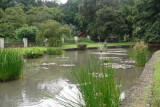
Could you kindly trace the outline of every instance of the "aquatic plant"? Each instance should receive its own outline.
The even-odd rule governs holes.
[[[146,63],[148,58],[147,54],[148,56],[148,46],[143,42],[140,42],[136,43],[136,44],[133,48],[133,49],[135,53],[136,64],[139,66],[144,66]]]
[[[107,63],[111,63],[111,61],[108,57],[107,59],[102,59],[102,62]]]
[[[62,96],[59,102],[63,104],[61,105],[66,105],[75,107],[84,107],[82,106],[89,107],[118,107],[118,106],[120,102],[120,87],[117,85],[120,85],[120,82],[116,81],[116,80],[114,77],[114,72],[110,64],[106,69],[103,64],[104,63],[98,62],[94,61],[96,60],[92,60],[88,62],[87,66],[79,66],[75,67],[71,73],[71,82],[78,85],[77,86],[77,87],[80,92],[80,94],[78,95],[80,99],[84,99],[83,100],[71,101],[71,99],[68,99]],[[75,98],[74,100],[76,100]]]
[[[3,49],[5,50],[0,50],[0,81],[5,82],[5,81],[9,81],[13,80],[18,79],[21,77],[22,73],[23,63],[23,59],[21,53],[20,54],[19,50],[13,49]]]
[[[31,48],[33,49],[27,50],[24,52],[24,56],[27,58],[36,58],[40,57],[44,55],[44,51],[40,49],[36,48]]]
[[[78,43],[77,46],[78,49],[81,50],[85,50],[87,48],[87,44],[85,43]]]
[[[61,49],[63,48],[56,48],[48,47],[47,50],[47,54],[50,55],[60,55],[64,53],[65,52]]]

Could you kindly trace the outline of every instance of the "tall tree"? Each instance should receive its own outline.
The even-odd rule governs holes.
[[[160,25],[160,1],[158,0],[137,0],[135,4],[134,13],[135,11],[134,26],[134,33],[133,31],[134,36],[140,39],[143,39],[148,42],[160,42],[160,29],[159,31]]]
[[[1,35],[5,36],[6,37],[10,37],[14,38],[15,32],[15,30],[21,27],[26,26],[27,26],[26,21],[25,13],[24,12],[21,8],[15,7],[10,7],[12,8],[7,8],[5,11],[4,17],[1,19],[0,24],[1,28],[0,29]]]
[[[27,21],[28,25],[34,26],[38,26],[38,24],[48,20],[50,19],[55,20],[59,22],[62,22],[63,20],[63,16],[64,16],[62,12],[61,12],[56,8],[39,7],[33,7],[28,11],[26,12],[27,16]]]

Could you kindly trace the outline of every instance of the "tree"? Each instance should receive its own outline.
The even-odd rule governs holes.
[[[160,1],[158,0],[138,0],[140,1],[136,1],[134,10],[135,15],[134,20],[134,28],[133,35],[138,38],[141,39],[143,39],[148,42],[160,42],[160,29],[159,31],[160,25]]]
[[[39,42],[43,43],[46,38],[47,40],[47,42],[49,46],[55,46],[57,47],[62,46],[62,38],[64,34],[67,35],[71,34],[70,33],[70,31],[65,28],[60,27],[60,24],[54,20],[49,20],[47,21],[46,21],[40,24],[39,27],[39,32],[38,32],[36,37],[36,41]]]
[[[4,16],[4,12],[0,7],[0,21]]]
[[[16,7],[10,7],[12,8],[7,8],[2,19],[1,18],[0,25],[1,27],[0,28],[1,36],[5,37],[16,38],[14,37],[15,35],[15,30],[21,27],[26,26],[27,26],[26,24],[26,20],[24,11],[20,8]]]
[[[124,35],[127,30],[127,26],[125,24],[124,17],[123,19],[122,13],[121,11],[113,9],[112,7],[108,7],[106,6],[96,12],[97,18],[97,31],[99,35],[100,35],[102,39],[104,39],[108,36],[113,36],[122,37]]]
[[[29,42],[35,42],[36,34],[38,32],[38,28],[33,26],[29,27],[23,27],[16,30],[16,35],[17,39],[21,39],[22,41],[23,38],[27,38]]]
[[[24,11],[20,8],[18,7],[10,7],[12,8],[8,8],[5,10],[5,14],[3,20],[2,18],[2,23],[7,23],[9,25],[13,26],[15,30],[21,27],[26,26],[26,19]]]
[[[122,11],[124,18],[126,25],[127,23],[128,28],[128,32],[126,32],[126,35],[129,35],[131,39],[133,36],[132,37],[133,29],[133,20],[134,14],[133,13],[134,1],[136,0],[121,0],[120,7],[119,9]]]
[[[28,11],[26,12],[27,16],[27,21],[28,25],[33,26],[38,26],[39,23],[46,21],[52,19],[50,20],[55,20],[61,22],[62,22],[63,18],[64,15],[56,8],[39,7],[33,7]]]

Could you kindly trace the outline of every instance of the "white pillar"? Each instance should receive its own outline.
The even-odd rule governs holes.
[[[27,38],[23,38],[24,47],[26,47],[24,48],[28,47],[28,42]]]
[[[76,36],[75,35],[74,39],[77,44],[78,41],[78,37]]]
[[[0,48],[4,48],[4,38],[0,38]]]
[[[89,35],[86,37],[90,40],[91,40]]]
[[[62,42],[64,45],[64,37],[62,37]]]

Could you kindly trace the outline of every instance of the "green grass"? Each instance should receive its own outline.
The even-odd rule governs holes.
[[[107,46],[115,46],[128,45],[135,45],[135,42],[124,42],[122,43],[107,43]],[[87,43],[87,47],[99,47],[103,45],[105,43],[102,42],[100,43]],[[63,49],[72,48],[77,48],[77,44],[64,44],[62,47]]]
[[[60,55],[64,53],[65,52],[61,49],[63,48],[56,48],[48,47],[47,50],[47,54],[50,55]]]
[[[32,50],[33,48],[37,48],[43,51],[47,51],[47,48],[49,47],[42,46],[40,47],[39,45],[38,47],[34,47],[22,48],[13,48],[15,49],[19,49],[21,53],[23,53],[27,50]],[[107,46],[115,46],[128,45],[135,45],[135,42],[123,42],[121,43],[107,43]],[[62,49],[66,49],[77,48],[77,43],[65,43],[62,47]],[[87,47],[99,47],[105,44],[102,42],[100,43],[87,43]]]
[[[160,107],[160,53],[156,56],[158,57],[158,61],[154,63],[155,72],[154,73],[153,81],[154,83],[153,88],[153,92],[151,100],[151,107]]]
[[[21,77],[22,73],[23,64],[23,60],[21,55],[19,51],[19,50],[8,49],[6,50],[5,48],[4,50],[0,50],[0,81],[4,82],[13,80],[18,79]]]
[[[61,105],[67,105],[71,107],[74,106],[72,107],[78,106],[83,107],[118,107],[118,106],[120,102],[119,96],[120,98],[120,89],[118,85],[118,88],[116,84],[120,82],[115,81],[114,74],[114,72],[110,65],[107,69],[106,69],[101,62],[97,62],[93,59],[87,62],[89,63],[86,65],[76,66],[78,67],[73,68],[73,70],[70,77],[71,77],[71,82],[75,84],[79,84],[77,87],[81,94],[77,96],[82,96],[84,103],[80,102],[73,102],[68,99],[63,98],[62,103],[61,101],[59,102],[63,104]],[[73,104],[75,105],[72,105]]]

